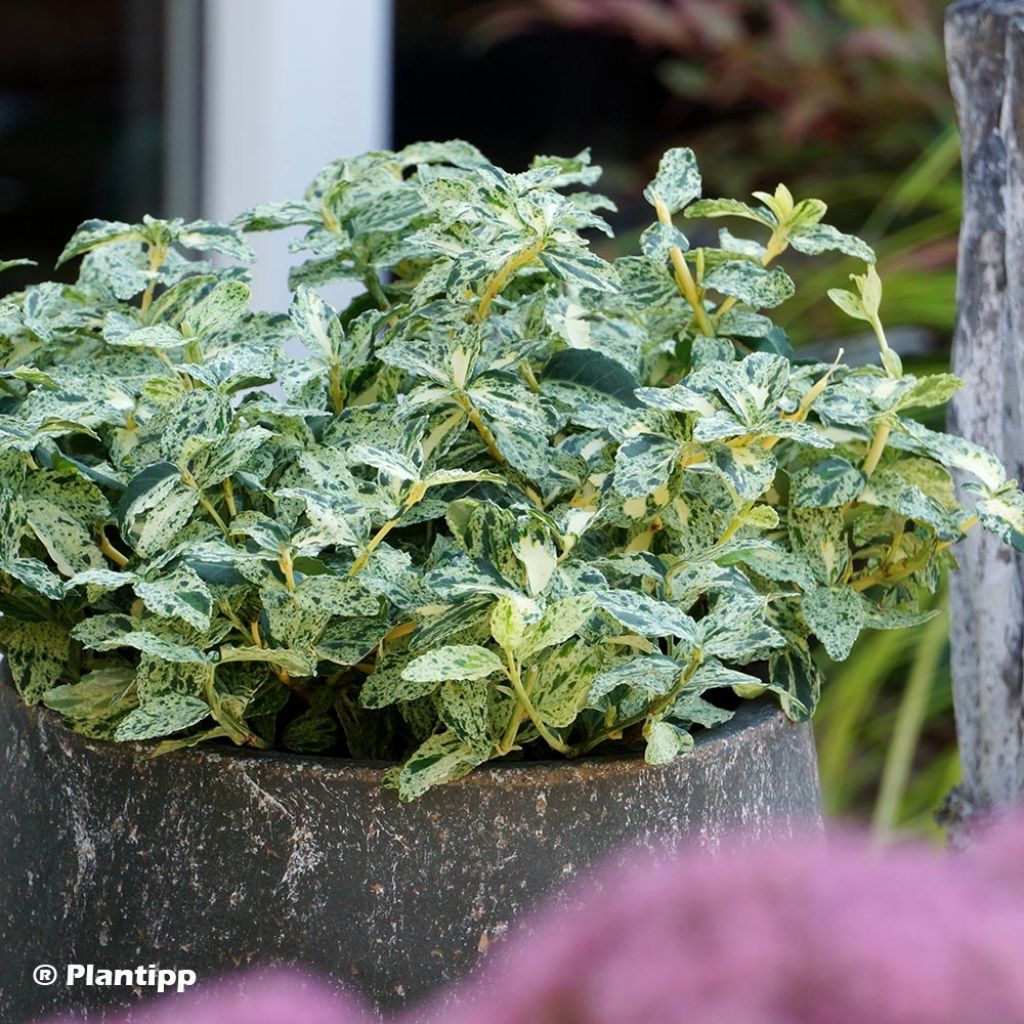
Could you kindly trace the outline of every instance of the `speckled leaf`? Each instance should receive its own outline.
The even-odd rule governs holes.
[[[637,656],[600,674],[594,680],[589,693],[590,706],[602,708],[608,705],[607,697],[620,686],[624,686],[650,699],[668,694],[677,685],[685,667],[672,659],[659,654]]]
[[[635,395],[638,400],[649,407],[671,411],[696,413],[702,416],[713,416],[717,408],[707,397],[683,384],[676,384],[669,387],[659,388],[636,388]]]
[[[300,286],[296,291],[289,310],[289,317],[299,338],[310,351],[319,352],[322,357],[328,361],[338,356],[344,344],[345,336],[344,329],[336,313],[317,292],[306,286]]]
[[[823,510],[807,510],[791,507],[788,518],[789,538],[794,552],[805,557],[819,580],[823,582],[833,582],[839,579],[849,563],[850,553],[845,523],[842,511],[837,509]]]
[[[615,460],[614,488],[625,498],[646,497],[665,485],[680,457],[681,449],[678,442],[666,436],[653,434],[641,434],[626,440],[619,446]]]
[[[996,457],[985,449],[959,436],[944,434],[931,430],[914,420],[900,420],[899,431],[910,439],[913,448],[932,457],[945,466],[969,473],[976,477],[991,491],[999,489],[1006,481],[1006,472]]]
[[[720,597],[712,612],[698,622],[699,642],[702,650],[707,654],[729,661],[745,664],[760,658],[768,651],[785,645],[785,638],[772,627],[767,618],[768,600],[760,595],[735,595]]]
[[[309,530],[295,538],[298,544],[318,549],[331,545],[352,548],[362,547],[368,537],[369,520],[366,509],[356,504],[350,499],[326,495],[306,488],[285,488],[277,492],[277,497],[294,497],[302,499],[310,526]]]
[[[493,639],[504,650],[516,650],[522,643],[526,626],[526,616],[532,612],[535,617],[537,613],[535,603],[516,594],[506,594],[501,596],[495,604],[490,616],[490,631]]]
[[[411,682],[436,682],[452,680],[478,680],[503,670],[503,664],[497,655],[492,651],[477,645],[463,645],[459,644],[434,649],[412,660],[402,672],[402,679]]]
[[[441,685],[437,698],[439,715],[442,721],[457,738],[482,758],[488,757],[494,744],[490,734],[488,687],[478,682],[448,681]]]
[[[177,237],[177,241],[187,248],[198,251],[211,251],[244,262],[253,262],[256,258],[253,249],[244,239],[238,229],[230,225],[207,220],[197,220],[184,225]]]
[[[328,624],[317,641],[316,652],[318,658],[343,666],[354,665],[363,661],[374,651],[391,629],[390,625],[385,619],[357,616],[352,618],[336,619]]]
[[[627,629],[643,636],[656,637],[673,636],[692,642],[696,642],[697,628],[694,620],[674,606],[657,600],[642,593],[623,590],[604,590],[593,593],[597,605]]]
[[[707,728],[712,728],[730,721],[735,714],[734,710],[719,707],[695,693],[684,690],[666,713],[665,717]],[[755,684],[761,682],[747,676],[747,682]]]
[[[773,482],[777,468],[777,461],[771,452],[759,446],[728,447],[721,445],[715,447],[711,454],[712,463],[731,484],[742,498],[750,500],[759,498]]]
[[[359,702],[361,707],[369,709],[378,709],[403,701],[411,701],[434,694],[441,686],[441,680],[411,680],[403,678],[401,667],[378,668],[366,678],[360,691]]]
[[[702,199],[691,204],[685,212],[685,216],[692,218],[712,218],[732,216],[754,221],[769,227],[774,227],[776,223],[775,217],[766,209],[752,207],[742,201],[726,198],[718,199]]]
[[[652,766],[668,764],[678,756],[691,750],[694,745],[693,737],[684,729],[672,723],[659,719],[649,719],[644,726],[643,733],[647,742],[645,750],[645,762]]]
[[[614,292],[619,289],[614,267],[583,246],[563,243],[556,246],[549,246],[540,253],[540,259],[548,270],[557,278],[568,283],[596,291]]]
[[[774,308],[793,296],[795,289],[792,279],[780,268],[767,269],[747,260],[728,260],[709,272],[704,281],[705,288],[736,298],[754,308]]]
[[[42,694],[42,702],[48,707],[65,716],[72,727],[88,736],[103,739],[113,739],[114,732],[120,720],[139,704],[132,685],[133,677],[130,668],[116,667],[95,670],[87,673],[75,684],[56,686]]]
[[[102,566],[102,557],[93,538],[94,525],[108,514],[107,501],[96,487],[79,477],[62,474],[34,474],[25,489],[25,513],[26,521],[60,573],[66,576]]]
[[[465,775],[484,759],[449,731],[429,737],[401,767],[397,774],[397,787],[400,798],[404,801],[415,799],[434,786],[457,779]]]
[[[199,723],[210,714],[210,707],[206,702],[198,698],[185,695],[168,693],[143,704],[128,714],[117,727],[114,738],[119,741],[138,741],[166,736],[189,728]]]
[[[182,322],[183,333],[190,335],[207,335],[231,325],[238,321],[246,311],[251,293],[247,285],[238,281],[225,281],[215,287],[212,291],[187,313]]]
[[[116,241],[135,240],[142,241],[143,235],[137,226],[121,222],[92,219],[81,223],[61,253],[57,261],[58,267],[72,258],[84,254],[97,246]]]
[[[578,639],[570,639],[558,648],[550,651],[537,665],[535,681],[531,686],[531,699],[537,713],[545,724],[555,728],[566,728],[573,724],[581,710],[587,706],[594,681],[607,656],[600,648],[591,646]]]
[[[824,645],[830,657],[836,661],[845,660],[865,623],[864,599],[850,587],[819,587],[804,596],[801,603],[802,613],[807,623]]]
[[[238,647],[230,645],[221,646],[217,663],[221,665],[252,662],[273,664],[297,677],[308,677],[315,674],[316,665],[311,653],[293,649],[281,648],[267,648],[251,646]]]
[[[339,725],[336,719],[327,713],[311,708],[300,714],[288,724],[282,734],[282,742],[286,749],[297,753],[312,754],[324,753],[331,750],[337,743],[339,735]]]
[[[792,501],[795,506],[805,508],[830,508],[842,506],[856,499],[864,488],[867,478],[865,474],[846,459],[832,455],[816,463],[811,467],[794,474],[793,483]]]
[[[702,189],[701,177],[693,150],[686,148],[671,148],[662,156],[655,179],[644,189],[644,198],[653,206],[655,202],[655,197],[660,198],[672,213],[678,212],[700,196]]]
[[[169,573],[135,583],[134,590],[151,612],[162,617],[177,617],[199,630],[209,628],[213,599],[207,586],[194,571],[184,566],[180,566]]]
[[[1024,496],[1019,489],[1004,491],[979,500],[976,505],[976,512],[983,527],[1020,552],[1024,552]]]
[[[512,539],[512,549],[525,570],[528,590],[531,596],[537,597],[546,590],[558,563],[558,556],[553,542],[548,531],[535,519],[529,519],[524,523],[520,522]]]
[[[10,666],[11,674],[19,693],[28,704],[36,704],[47,690],[55,686],[67,666],[69,651],[69,634],[64,627],[52,622],[23,622],[5,615],[0,620],[0,650]]]
[[[641,250],[645,256],[657,262],[663,262],[668,260],[671,249],[677,248],[685,252],[689,247],[688,241],[683,233],[673,226],[656,223],[646,229],[642,234],[640,240]]]
[[[815,223],[791,232],[789,238],[789,242],[793,249],[806,255],[818,255],[825,252],[837,251],[872,264],[876,258],[872,247],[855,236],[842,233],[832,226],[821,223]]]
[[[123,614],[104,614],[85,619],[72,630],[72,636],[88,648],[101,651],[114,650],[126,647],[138,650],[170,662],[200,662],[208,659],[198,647],[171,640],[139,627],[143,625],[138,619]]]
[[[520,657],[525,661],[537,653],[550,647],[563,644],[576,634],[581,632],[595,614],[595,602],[591,594],[581,594],[559,600],[550,604],[538,620],[525,626],[518,652]]]

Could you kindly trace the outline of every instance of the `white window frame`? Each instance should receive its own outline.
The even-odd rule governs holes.
[[[390,140],[392,7],[390,0],[205,0],[203,34],[202,162],[200,200],[202,216],[225,221],[253,204],[299,197],[318,169],[335,158],[387,146]],[[296,259],[289,256],[285,239],[276,235],[251,237],[259,259],[253,269],[254,304],[259,308],[284,309],[288,303],[287,268]]]

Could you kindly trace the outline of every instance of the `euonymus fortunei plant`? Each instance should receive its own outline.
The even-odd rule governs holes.
[[[524,174],[504,173],[468,144],[452,141],[338,161],[321,170],[303,199],[254,208],[234,222],[83,223],[60,258],[83,257],[77,284],[38,283],[0,303],[0,641],[23,699],[47,704],[85,735],[118,740],[160,739],[159,751],[212,740],[400,761],[389,777],[404,799],[517,751],[582,755],[612,740],[645,738],[647,761],[662,764],[691,747],[693,729],[726,722],[739,694],[771,690],[791,717],[810,715],[820,689],[812,640],[844,659],[862,628],[902,628],[924,620],[918,600],[954,562],[950,546],[977,522],[1024,549],[1024,500],[993,456],[964,440],[927,429],[913,413],[944,404],[959,384],[951,375],[905,375],[880,323],[881,286],[867,245],[826,225],[821,201],[795,201],[783,185],[755,203],[705,198],[692,152],[672,149],[644,194],[655,214],[638,254],[608,263],[593,253],[583,233],[607,230],[588,157],[538,158]],[[880,367],[798,362],[766,313],[791,296],[794,284],[777,262],[789,249],[809,256],[836,249],[865,265],[832,299],[878,335]],[[295,228],[294,298],[287,314],[251,312],[244,263],[252,257],[242,232]],[[732,218],[715,247],[689,245],[681,219]],[[336,280],[358,281],[362,292],[337,313],[316,290]],[[970,514],[955,497],[950,469],[965,471],[978,497]]]

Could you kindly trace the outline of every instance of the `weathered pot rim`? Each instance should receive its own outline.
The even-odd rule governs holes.
[[[256,765],[277,768],[285,772],[323,776],[380,786],[385,772],[398,762],[307,755],[284,751],[232,746],[197,745],[160,755],[184,765],[218,761],[229,771]],[[533,785],[570,784],[600,776],[661,770],[648,764],[637,754],[621,753],[572,759],[548,759],[524,761],[485,762],[457,781],[446,783],[444,787],[484,785]],[[40,704],[30,706],[24,702],[15,687],[7,660],[0,652],[0,704],[7,704],[4,714],[19,708],[37,728],[51,733],[67,756],[79,751],[110,760],[129,758],[150,759],[158,741],[120,742],[92,739],[70,729],[58,713]],[[730,721],[696,734],[694,750],[662,768],[683,769],[687,760],[698,753],[714,757],[713,748],[737,739],[749,742],[770,742],[775,730],[792,725],[780,708],[767,697],[744,701]]]

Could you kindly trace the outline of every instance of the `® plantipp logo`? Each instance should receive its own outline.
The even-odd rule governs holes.
[[[68,987],[117,987],[154,989],[158,994],[168,991],[183,992],[197,982],[197,973],[188,969],[161,968],[154,964],[138,966],[128,969],[98,967],[93,964],[67,964],[64,973],[64,984]],[[60,976],[58,969],[49,964],[40,964],[33,971],[33,979],[36,984],[46,987],[55,984]]]

